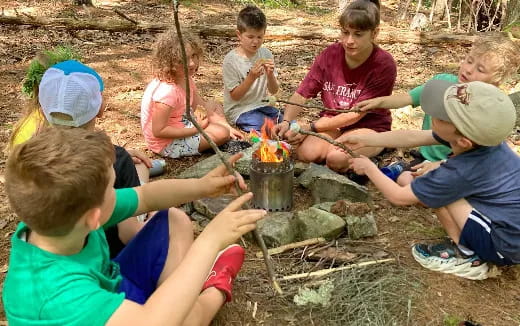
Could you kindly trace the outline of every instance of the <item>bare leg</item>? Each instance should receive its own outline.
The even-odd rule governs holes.
[[[317,137],[312,136],[308,135],[303,141],[296,149],[296,154],[298,159],[305,162],[310,162],[321,163],[325,161],[329,152],[333,146],[329,143]],[[340,132],[335,130],[331,131],[320,133],[333,139],[339,137]]]
[[[225,296],[222,292],[215,288],[211,287],[202,292],[198,298],[188,316],[184,321],[183,326],[202,325],[209,325],[225,301]]]
[[[440,222],[452,240],[457,244],[459,243],[460,237],[461,232],[467,220],[469,215],[472,210],[472,206],[463,198],[456,201],[444,207],[434,210]]]
[[[222,125],[218,123],[212,123],[204,130],[208,135],[218,146],[223,144],[227,142],[230,138],[230,130]],[[199,146],[199,152],[205,151],[211,147],[204,137],[201,134],[201,138]]]
[[[327,166],[333,170],[341,173],[346,172],[350,168],[348,162],[350,155],[343,151],[339,150],[334,146],[330,144],[329,149],[327,154],[326,159]],[[359,154],[367,157],[371,157],[375,156],[380,153],[384,149],[381,147],[365,147],[354,151]],[[344,134],[362,134],[377,133],[376,131],[369,129],[355,129],[344,132]]]
[[[193,242],[193,226],[188,216],[181,210],[177,208],[170,208],[168,212],[169,228],[169,232],[170,238],[168,254],[163,270],[158,281],[158,286],[175,270],[183,259],[186,253],[192,244]]]

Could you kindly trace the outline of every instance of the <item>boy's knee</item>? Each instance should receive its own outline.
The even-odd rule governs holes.
[[[216,123],[212,131],[213,137],[212,137],[214,141],[217,145],[221,145],[227,142],[230,138],[230,130],[226,127]]]
[[[177,230],[179,230],[179,228],[187,228],[192,229],[192,225],[191,221],[189,217],[185,212],[180,209],[173,207],[168,209],[168,218],[170,226]]]
[[[414,179],[414,177],[410,171],[403,171],[398,177],[396,181],[401,186],[405,186],[409,184],[411,184]]]

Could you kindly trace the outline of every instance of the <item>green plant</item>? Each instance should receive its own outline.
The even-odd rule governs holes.
[[[22,92],[28,96],[33,97],[35,96],[34,89],[40,82],[45,71],[50,67],[57,63],[68,60],[81,60],[81,57],[78,52],[67,46],[59,46],[55,48],[56,49],[43,51],[41,54],[31,61],[22,85]]]
[[[458,317],[454,316],[447,315],[444,317],[443,324],[445,326],[458,326],[461,321],[464,321]]]

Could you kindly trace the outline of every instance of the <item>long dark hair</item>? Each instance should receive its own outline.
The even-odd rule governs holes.
[[[380,22],[380,5],[379,0],[356,0],[349,4],[343,11],[339,18],[339,22],[340,26],[345,28],[348,27],[357,29],[362,30],[373,30],[379,26]]]

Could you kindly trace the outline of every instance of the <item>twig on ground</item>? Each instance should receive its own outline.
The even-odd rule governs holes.
[[[116,8],[113,8],[114,12],[121,17],[131,22],[136,25],[139,25],[139,23],[135,20],[129,17],[125,14]]]
[[[284,281],[304,278],[313,277],[318,277],[326,275],[334,272],[346,270],[356,268],[382,263],[395,261],[395,258],[390,258],[386,259],[369,261],[353,264],[348,265],[335,268],[330,268],[308,273],[303,273],[290,275],[282,277],[280,280]]]
[[[186,116],[193,124],[210,145],[223,163],[231,175],[236,175],[238,174],[224,156],[215,143],[201,127],[191,113],[190,104],[190,94],[189,75],[186,52],[179,21],[178,14],[179,0],[172,0],[175,26],[181,48],[181,55],[184,71],[186,98]],[[257,229],[254,229],[252,232],[264,255],[264,259],[269,277],[275,290],[278,294],[282,294],[283,292],[277,281],[272,263],[265,244]],[[237,177],[236,184],[236,188],[240,195],[241,192]]]
[[[321,238],[316,238],[308,239],[303,241],[291,243],[281,246],[274,248],[269,249],[268,252],[269,255],[273,255],[282,253],[288,250],[297,248],[305,246],[323,243],[326,241],[325,239],[320,237]],[[257,252],[256,257],[260,258],[264,257],[262,252]]]

